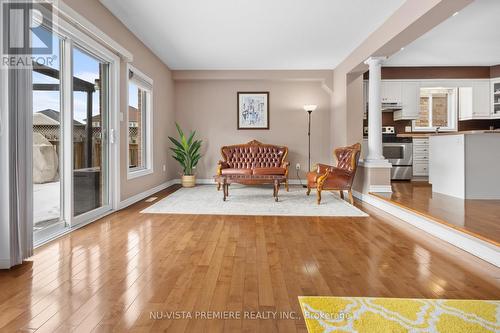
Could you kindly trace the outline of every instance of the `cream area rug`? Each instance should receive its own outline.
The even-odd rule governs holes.
[[[142,213],[167,214],[197,214],[220,215],[251,215],[274,216],[342,216],[365,217],[367,214],[343,200],[337,195],[327,191],[322,191],[322,202],[318,206],[316,202],[316,191],[312,191],[310,196],[305,195],[306,190],[298,186],[290,186],[289,193],[282,187],[279,192],[279,202],[274,201],[272,186],[247,186],[232,184],[229,190],[229,196],[224,203],[222,191],[217,191],[215,185],[200,185],[193,188],[182,188],[142,211]]]

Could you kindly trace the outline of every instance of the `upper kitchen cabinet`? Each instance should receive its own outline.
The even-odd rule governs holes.
[[[459,120],[482,119],[491,119],[490,92],[490,85],[489,80],[483,80],[481,81],[476,81],[470,82],[470,86],[459,86]]]
[[[413,120],[418,118],[419,112],[419,90],[420,86],[419,82],[404,81],[399,83],[401,88],[401,110],[395,111],[393,117],[395,121],[400,120]]]
[[[381,97],[382,103],[400,103],[401,101],[402,93],[402,89],[401,82],[399,81],[382,81],[381,84]]]
[[[491,94],[492,98],[490,99],[492,102],[491,117],[494,118],[500,118],[500,78],[496,78],[498,79],[493,79],[491,82]]]

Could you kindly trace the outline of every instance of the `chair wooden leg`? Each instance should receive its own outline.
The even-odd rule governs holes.
[[[285,184],[285,188],[288,193],[289,191],[289,183],[288,179],[286,179]]]
[[[354,205],[354,202],[353,197],[352,190],[349,190],[348,192],[349,198],[349,202],[350,200],[351,205]]]
[[[321,193],[322,189],[320,188],[318,188],[317,191],[317,204],[319,205],[321,202]]]
[[[217,184],[217,191],[220,191],[221,187],[221,183],[219,181]]]
[[[341,199],[344,199],[344,194],[343,190],[341,190],[339,191]]]
[[[311,191],[311,187],[310,189],[309,185],[307,185],[307,189],[306,194],[307,195],[309,196]]]

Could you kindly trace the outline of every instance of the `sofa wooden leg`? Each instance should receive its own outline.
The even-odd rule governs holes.
[[[318,188],[317,191],[317,204],[319,205],[321,202],[321,188]]]
[[[344,194],[343,190],[341,190],[339,191],[341,199],[344,199]]]
[[[349,198],[349,202],[350,200],[351,205],[354,205],[354,202],[353,197],[352,190],[349,190],[348,192]]]

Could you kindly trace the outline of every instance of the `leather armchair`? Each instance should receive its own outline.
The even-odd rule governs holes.
[[[354,144],[354,145],[335,149],[334,153],[337,160],[337,166],[332,166],[324,164],[316,164],[316,171],[312,171],[307,174],[307,195],[309,195],[312,188],[317,188],[317,203],[320,204],[321,200],[321,191],[323,190],[340,191],[341,198],[345,198],[343,191],[348,191],[349,199],[350,203],[353,204],[352,185],[357,168],[361,149],[361,145],[358,143]]]

